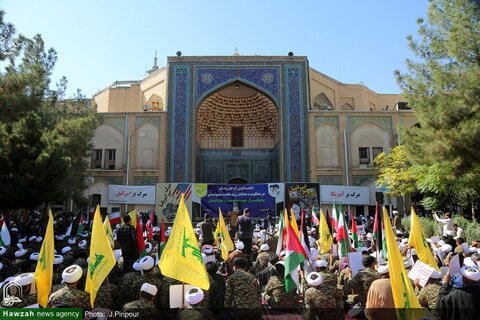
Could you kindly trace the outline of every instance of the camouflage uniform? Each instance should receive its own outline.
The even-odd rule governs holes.
[[[95,298],[94,304],[95,308],[103,308],[113,310],[119,310],[123,304],[122,297],[120,293],[120,289],[116,285],[112,284],[108,285],[105,281],[99,289]]]
[[[212,312],[208,309],[204,308],[189,307],[180,311],[176,319],[179,320],[214,320],[215,318]]]
[[[267,267],[271,256],[269,252],[262,252],[257,256],[255,264],[255,273],[257,273],[261,271]]]
[[[160,310],[168,307],[168,301],[165,300],[165,295],[163,294],[165,291],[163,281],[156,275],[144,274],[146,275],[141,276],[134,282],[133,287],[130,288],[137,297],[138,297],[140,293],[141,287],[144,283],[148,283],[155,286],[158,291],[153,301],[156,307]]]
[[[225,298],[225,308],[230,308],[231,309],[232,318],[247,319],[261,319],[261,298],[258,283],[254,276],[243,270],[237,270],[228,278],[227,282]]]
[[[135,282],[141,275],[139,272],[129,272],[125,274],[124,275],[122,279],[120,288],[122,297],[123,297],[125,303],[138,299],[139,295],[139,291],[135,292],[134,293],[132,289]]]
[[[345,315],[343,305],[342,293],[340,289],[322,284],[315,287],[311,287],[306,290],[304,300],[305,306],[304,315],[304,319],[310,320],[317,319],[344,319]]]
[[[132,319],[141,319],[145,320],[150,319],[157,319],[161,317],[161,315],[158,309],[156,309],[154,302],[141,297],[139,300],[132,301],[127,303],[122,307],[121,311],[130,313],[130,312],[134,313]],[[127,320],[130,317],[126,317]],[[138,311],[138,315],[136,314]]]
[[[4,308],[24,308],[26,307],[37,303],[37,295],[23,295],[21,301],[21,302],[14,303],[12,306],[4,306],[2,303],[1,307]]]
[[[346,272],[347,269],[345,268],[341,270],[337,280],[337,287],[341,289],[343,288],[343,287],[349,279],[349,278]]]
[[[54,272],[52,276],[52,285],[57,285],[62,283],[63,277],[62,279],[62,274],[58,271],[56,272]]]
[[[329,286],[336,288],[338,283],[338,279],[336,275],[330,272],[326,272],[324,271],[319,273],[322,277],[322,283]],[[309,288],[310,286],[304,277],[303,279],[302,277],[302,283],[304,287],[305,290]]]
[[[435,310],[440,290],[442,285],[440,281],[436,280],[430,283],[430,279],[426,286],[417,292],[417,296],[420,304],[421,306],[430,310]]]
[[[271,308],[294,308],[298,307],[298,296],[295,289],[287,293],[285,289],[285,283],[283,279],[279,279],[276,275],[270,276],[270,278],[266,286],[264,299]]]
[[[79,289],[66,285],[61,289],[51,294],[48,301],[47,308],[51,308],[55,305],[62,304],[67,304],[74,308],[81,308],[89,310],[90,308],[90,298],[89,293]]]
[[[348,280],[345,284],[343,288],[344,294],[349,296],[347,300],[348,303],[353,304],[360,302],[362,306],[366,306],[368,291],[372,282],[380,278],[380,276],[378,272],[369,267],[368,267],[363,270],[360,270],[353,278]],[[352,295],[351,293],[352,289],[354,294]]]

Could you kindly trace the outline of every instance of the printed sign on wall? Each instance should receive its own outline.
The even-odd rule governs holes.
[[[355,186],[349,186],[327,185],[321,185],[320,188],[320,198],[322,203],[340,203],[350,205],[369,205],[370,201],[369,192],[369,187]]]
[[[115,185],[108,185],[108,203],[133,204],[144,204],[155,205],[155,186],[137,186]]]

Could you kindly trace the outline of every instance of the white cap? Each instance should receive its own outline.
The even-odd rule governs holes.
[[[6,252],[6,248],[2,246],[0,246],[0,256],[1,256]]]
[[[16,251],[14,255],[18,258],[19,257],[21,257],[27,253],[27,250],[25,249],[20,249]]]
[[[407,244],[409,240],[408,238],[405,238],[401,240],[402,243]]]
[[[55,254],[54,257],[54,259],[53,264],[56,265],[63,263],[63,257],[64,256],[60,255]]]
[[[136,261],[135,263],[134,261],[133,268],[135,271],[140,271],[141,269],[140,261]]]
[[[311,286],[316,286],[320,285],[323,281],[323,279],[319,272],[312,272],[308,274],[306,279],[308,284]]]
[[[18,232],[18,228],[14,227],[13,228],[12,227],[10,231],[13,232],[15,231]]]
[[[393,215],[394,214],[398,214],[398,210],[392,210]]]
[[[145,292],[154,296],[157,294],[158,290],[156,286],[148,283],[144,283],[141,287],[141,291]]]
[[[41,242],[43,239],[43,237],[39,236],[37,238],[36,236],[36,241],[39,242]]]
[[[195,305],[199,303],[203,300],[204,296],[204,294],[203,290],[197,287],[192,287],[194,288],[190,288],[185,295],[185,300],[191,305]]]
[[[152,250],[153,247],[151,243],[150,242],[146,242],[146,253],[149,254]]]
[[[20,249],[23,249],[24,248],[22,243],[17,243],[17,247]]]
[[[263,251],[268,251],[269,249],[269,245],[267,244],[263,244],[260,246],[260,250]]]
[[[378,265],[378,269],[377,270],[379,274],[385,274],[389,272],[389,267],[388,263],[384,262],[385,263],[382,263]]]
[[[34,235],[33,235],[29,237],[29,241],[37,240],[35,239],[38,238]]]
[[[87,241],[85,240],[81,240],[78,245],[79,248],[85,248],[87,245]]]
[[[328,264],[326,260],[322,259],[318,260],[315,260],[314,263],[314,267],[327,267]]]
[[[19,243],[26,242],[26,237],[22,238],[18,240]]]
[[[72,244],[72,245],[76,243],[76,239],[74,238],[70,238],[69,240],[68,238],[68,242],[67,240],[68,244]]]
[[[122,253],[121,249],[116,249],[115,251],[114,249],[114,254],[115,258],[117,261],[122,257]]]
[[[203,252],[209,254],[213,252],[213,248],[210,246],[203,248]]]
[[[480,272],[478,268],[479,267],[475,267],[465,266],[461,268],[461,272],[462,276],[468,279],[475,281],[479,281],[480,279]]]
[[[63,253],[61,254],[65,254],[65,253],[72,250],[73,249],[69,246],[65,246],[67,247],[62,248],[61,252]]]
[[[30,260],[34,261],[38,261],[39,257],[39,253],[32,253],[29,258],[30,258]]]
[[[448,244],[445,244],[441,246],[441,250],[445,253],[447,253],[451,251],[452,250],[452,246]]]
[[[73,283],[79,280],[82,276],[83,271],[81,267],[77,265],[73,265],[69,267],[68,267],[63,271],[62,276],[64,282],[67,283]]]
[[[310,250],[310,259],[314,260],[318,257],[319,253],[319,252],[316,248],[312,247]]]
[[[441,246],[445,244],[445,241],[443,240],[439,240],[437,244],[440,246]]]
[[[34,273],[22,273],[14,278],[13,281],[17,283],[22,286],[25,286],[33,283],[34,281]]]
[[[89,236],[89,232],[87,231],[83,232],[79,235],[82,237],[84,237],[84,238]]]
[[[237,241],[236,246],[237,249],[239,250],[243,250],[244,248],[244,243],[241,241]]]
[[[153,268],[155,263],[153,258],[150,256],[144,256],[140,261],[140,266],[142,270],[149,270]]]
[[[456,232],[451,230],[446,230],[446,234],[450,236],[456,236]]]

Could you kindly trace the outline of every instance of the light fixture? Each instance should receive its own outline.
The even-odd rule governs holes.
[[[235,85],[236,90],[237,89],[241,86],[237,83]]]

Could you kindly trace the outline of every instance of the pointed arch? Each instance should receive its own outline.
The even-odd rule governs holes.
[[[314,99],[313,106],[312,110],[334,110],[333,104],[331,102],[325,94],[325,93],[322,92],[322,93],[316,95]]]

